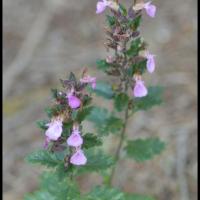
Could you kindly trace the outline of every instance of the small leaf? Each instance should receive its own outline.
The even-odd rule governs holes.
[[[41,129],[43,130],[47,130],[48,127],[45,125],[50,121],[44,120],[40,120],[36,122],[37,126]]]
[[[116,23],[116,18],[114,16],[106,15],[106,19],[108,23],[109,26],[111,27],[115,25]]]
[[[110,64],[105,61],[107,60],[102,59],[101,60],[97,60],[96,62],[97,68],[105,72],[106,71],[109,69],[110,65]]]
[[[115,188],[110,188],[103,186],[96,186],[96,187],[92,189],[92,191],[88,193],[85,199],[86,200],[125,200],[124,194],[122,192]]]
[[[84,139],[83,148],[87,149],[93,147],[102,145],[102,140],[95,135],[91,133],[86,133],[88,134],[83,135],[83,141]]]
[[[149,138],[145,139],[141,139],[131,140],[127,142],[127,146],[125,148],[126,152],[128,156],[128,157],[132,158],[138,162],[143,162],[143,161],[152,159],[155,155],[160,154],[163,149],[164,151],[165,145],[165,143],[161,141],[157,138]]]
[[[121,4],[119,4],[119,10],[123,16],[127,16],[127,11],[125,7]]]
[[[107,99],[111,99],[113,97],[114,93],[111,86],[110,87],[109,83],[101,82],[97,82],[96,84],[96,88],[93,90],[92,90],[96,95],[101,96]]]
[[[133,20],[129,20],[129,27],[133,29],[133,30],[137,30],[137,29],[140,25],[142,17],[140,14],[139,16],[138,16],[134,19]]]
[[[114,162],[113,158],[109,156],[104,154],[103,152],[99,150],[100,151],[95,150],[92,148],[84,151],[85,154],[87,158],[87,162],[86,165],[79,167],[77,167],[78,174],[82,173],[95,171],[99,172],[99,171],[108,169],[110,167],[114,164]]]
[[[88,115],[92,112],[93,106],[89,106],[91,107],[86,107],[81,110],[78,111],[76,118],[77,121],[81,123]]]
[[[117,111],[121,112],[122,110],[123,112],[123,108],[124,109],[128,106],[129,98],[125,93],[119,93],[121,94],[117,94],[114,99],[114,105]]]
[[[125,200],[155,200],[155,199],[149,196],[137,194],[126,194]]]
[[[126,52],[126,54],[130,57],[138,55],[138,54],[140,50],[141,44],[142,46],[141,38],[137,38],[135,39],[131,42],[130,47]]]
[[[147,60],[145,59],[142,60],[130,66],[130,68],[128,68],[127,72],[130,77],[131,77],[135,74],[138,73],[143,74],[146,70],[146,64]]]
[[[62,161],[57,158],[55,154],[51,153],[46,150],[40,150],[33,152],[26,157],[25,160],[33,164],[39,164],[44,165],[48,167],[56,167],[58,164],[62,162]]]
[[[76,83],[76,78],[74,73],[72,72],[70,72],[69,79],[71,81],[75,81]]]
[[[153,106],[160,105],[162,102],[163,87],[159,86],[152,86],[148,88],[148,95],[144,97],[140,98],[134,98],[133,102],[134,108],[133,106],[134,112],[141,110],[147,110],[153,107]]]

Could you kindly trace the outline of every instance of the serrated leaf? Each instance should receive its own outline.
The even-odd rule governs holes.
[[[46,120],[38,120],[36,123],[39,128],[43,130],[47,130],[48,127],[45,125],[50,121]]]
[[[129,20],[129,24],[128,22],[130,28],[133,28],[131,29],[136,30],[140,25],[142,17],[140,14],[139,16],[138,16],[134,19],[133,20]]]
[[[46,150],[38,150],[34,152],[33,152],[26,157],[25,160],[33,164],[39,164],[44,165],[48,167],[56,167],[59,163],[63,162],[57,158],[55,154],[51,153]]]
[[[123,16],[127,16],[127,11],[125,7],[121,4],[119,4],[119,10]]]
[[[153,107],[153,106],[160,105],[162,102],[163,87],[159,86],[152,86],[148,88],[148,95],[144,97],[140,98],[134,98],[133,102],[134,106],[133,108],[134,112],[141,110],[147,110]]]
[[[126,200],[156,200],[154,198],[146,195],[134,194],[126,194],[125,199]]]
[[[76,118],[77,121],[81,123],[92,111],[92,109],[95,107],[91,106],[89,107],[85,107],[82,109],[78,111]]]
[[[137,38],[133,40],[133,42],[132,40],[129,48],[126,52],[126,54],[131,57],[134,56],[138,55],[138,53],[139,53],[142,42],[141,43],[141,38]]]
[[[114,116],[108,113],[108,110],[103,108],[95,107],[94,108],[90,114],[91,115],[88,115],[87,119],[95,124],[95,128],[96,128],[98,133],[103,136],[103,135],[107,135],[110,133],[116,133],[120,131],[123,126],[123,122],[121,119]]]
[[[105,72],[106,71],[109,69],[110,65],[110,64],[105,61],[107,60],[101,59],[100,59],[96,61],[97,68]]]
[[[93,188],[91,192],[87,194],[85,199],[83,200],[125,200],[125,197],[123,193],[117,189],[115,188],[110,188],[103,186],[95,186],[97,187]]]
[[[152,159],[154,156],[159,154],[163,151],[165,147],[165,143],[161,141],[157,138],[149,138],[145,139],[139,139],[127,141],[127,145],[125,148],[126,152],[128,157],[132,158],[138,162],[141,162]]]
[[[146,70],[146,64],[147,60],[145,59],[143,60],[142,60],[130,66],[127,70],[128,75],[131,77],[135,74],[138,73],[143,74]]]
[[[95,171],[99,172],[99,171],[108,169],[110,167],[114,164],[114,162],[113,158],[109,156],[104,154],[102,151],[98,150],[98,151],[92,148],[84,151],[85,154],[87,158],[87,162],[86,165],[79,167],[77,167],[77,170],[78,174],[82,173]]]
[[[84,139],[83,148],[87,149],[95,146],[99,146],[102,145],[102,140],[95,135],[91,133],[86,133],[88,134],[83,135],[83,141]]]
[[[115,25],[116,23],[116,18],[114,16],[106,15],[106,21],[107,21],[109,26],[111,27]]]
[[[120,112],[122,111],[128,106],[129,98],[125,93],[119,93],[121,94],[117,94],[114,99],[114,105],[116,110]]]
[[[109,83],[101,82],[100,81],[96,83],[96,88],[93,90],[91,91],[94,92],[96,95],[101,96],[107,99],[111,99],[113,97],[114,93],[111,86],[110,87]]]

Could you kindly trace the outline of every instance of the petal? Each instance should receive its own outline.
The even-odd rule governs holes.
[[[80,99],[75,96],[69,96],[68,98],[68,102],[69,106],[73,109],[75,109],[79,107],[80,107],[81,102]]]
[[[78,150],[75,154],[74,153],[70,159],[70,163],[74,164],[75,165],[85,165],[87,161],[87,159],[84,154],[82,150]]]
[[[136,97],[143,97],[147,95],[147,93],[148,93],[146,88],[142,81],[137,81],[135,86],[133,90],[133,95]]]
[[[62,130],[62,125],[57,123],[56,123],[52,125],[46,130],[45,134],[50,140],[54,140],[55,141],[61,136]]]
[[[100,14],[101,13],[106,9],[106,4],[103,2],[98,2],[96,8],[96,14]]]
[[[147,61],[147,68],[148,72],[152,73],[153,71],[154,73],[155,67],[155,63],[154,56],[152,56],[148,58]]]
[[[148,15],[153,18],[154,16],[155,18],[156,10],[156,6],[154,5],[149,4],[145,6],[145,8],[147,15]]]
[[[82,145],[83,141],[83,140],[79,133],[72,133],[68,139],[67,140],[67,144],[70,146],[78,147],[78,146]]]

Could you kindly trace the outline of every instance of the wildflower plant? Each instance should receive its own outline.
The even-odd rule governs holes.
[[[162,88],[159,86],[146,86],[143,76],[146,72],[151,76],[155,69],[155,55],[150,53],[148,46],[140,34],[140,27],[144,11],[151,18],[155,17],[156,13],[156,6],[151,2],[134,2],[129,9],[117,1],[99,0],[96,6],[96,14],[103,14],[107,8],[110,14],[106,16],[107,26],[105,30],[107,37],[105,45],[109,53],[105,59],[99,59],[96,63],[98,69],[104,72],[109,76],[114,77],[111,82],[103,82],[89,75],[85,68],[80,78],[71,72],[67,80],[60,80],[62,85],[62,89],[52,89],[53,105],[45,109],[49,120],[38,121],[38,125],[44,133],[44,142],[43,149],[35,151],[26,157],[27,161],[45,166],[49,169],[41,175],[41,182],[39,190],[25,196],[24,200],[77,200],[81,199],[86,200],[154,200],[150,196],[135,194],[128,194],[113,186],[113,182],[116,166],[122,155],[128,159],[132,159],[136,162],[142,162],[152,159],[164,149],[165,145],[158,137],[150,137],[130,140],[126,134],[128,121],[134,113],[151,108],[162,103]],[[96,172],[102,176],[103,180],[101,185],[94,186],[89,193],[82,194],[75,179],[82,174]],[[103,141],[111,134],[118,138],[119,142],[116,146],[113,144],[116,149],[114,155],[109,155],[102,149]],[[94,106],[92,99],[94,95],[107,101],[111,101],[113,105],[112,112],[100,106]],[[95,130],[93,134],[83,126],[85,120],[92,122]]]

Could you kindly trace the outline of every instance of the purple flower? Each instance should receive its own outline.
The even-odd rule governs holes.
[[[147,68],[148,72],[152,73],[153,71],[154,73],[155,67],[155,58],[154,60],[155,55],[151,54],[149,52],[146,54],[147,62]]]
[[[86,76],[84,76],[81,80],[80,78],[80,82],[83,83],[90,83],[92,88],[95,89],[96,87],[96,77]]]
[[[74,130],[70,136],[67,140],[67,144],[70,146],[77,147],[82,145],[83,141],[83,140],[79,133],[81,133],[77,130]]]
[[[103,12],[106,8],[106,7],[110,5],[110,4],[111,3],[106,0],[101,0],[103,1],[99,1],[96,6],[96,14],[99,14]]]
[[[52,140],[56,141],[61,135],[62,131],[62,122],[60,119],[56,119],[54,120],[50,123],[45,126],[48,126],[48,128],[45,133],[45,134],[48,139],[47,142],[48,140]]]
[[[70,95],[67,96],[68,100],[68,102],[69,106],[73,109],[75,109],[79,107],[80,107],[81,103],[80,99],[75,96],[70,94]]]
[[[156,6],[151,4],[151,1],[148,2],[144,4],[144,8],[146,11],[147,15],[148,15],[153,18],[154,16],[155,18],[156,10]]]
[[[136,80],[136,81],[133,91],[133,95],[136,97],[142,97],[146,96],[148,92],[144,84],[144,81],[140,80]]]
[[[75,165],[85,165],[87,161],[87,159],[84,154],[82,150],[80,149],[78,149],[72,156],[70,159],[70,163],[74,164]]]

